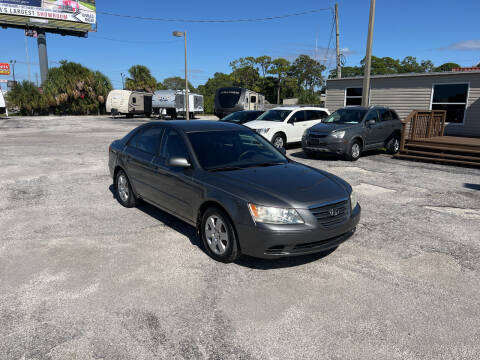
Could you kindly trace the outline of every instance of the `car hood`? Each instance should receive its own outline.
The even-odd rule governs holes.
[[[243,199],[248,202],[253,202],[259,205],[286,207],[303,208],[324,203],[343,200],[349,196],[350,186],[344,181],[331,174],[294,162],[286,164],[266,167],[250,168],[239,170],[209,173],[207,182]]]
[[[311,131],[315,131],[327,133],[332,132],[338,130],[356,127],[357,127],[361,124],[344,124],[324,123],[319,123],[310,128]]]
[[[280,126],[284,124],[284,122],[268,121],[259,120],[255,120],[245,123],[244,125],[252,129],[256,129],[269,128],[276,127]]]

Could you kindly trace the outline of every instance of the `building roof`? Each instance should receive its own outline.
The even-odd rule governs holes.
[[[376,75],[372,75],[370,79],[393,78],[410,77],[433,76],[438,76],[463,75],[467,76],[468,75],[480,75],[480,71],[469,71],[461,72],[457,71],[455,72],[440,72],[418,73],[410,73],[394,74]],[[360,76],[356,77],[343,77],[339,79],[337,78],[327,79],[327,83],[329,81],[356,80],[362,80],[364,76]]]

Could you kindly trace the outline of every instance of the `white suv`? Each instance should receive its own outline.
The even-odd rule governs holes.
[[[331,114],[327,109],[314,107],[278,107],[267,111],[256,120],[243,124],[254,130],[263,136],[273,144],[276,148],[282,148],[288,143],[301,142],[304,131],[319,123]]]

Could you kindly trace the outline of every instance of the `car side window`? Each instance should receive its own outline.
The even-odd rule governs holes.
[[[307,110],[306,113],[307,119],[308,121],[313,120],[320,120],[325,118],[328,117],[327,113],[323,111],[317,110]]]
[[[365,121],[367,122],[371,120],[375,120],[376,123],[380,122],[378,114],[376,110],[373,109],[369,111],[366,117],[366,119]]]
[[[157,151],[160,143],[161,137],[162,139],[163,128],[157,126],[155,127],[150,127],[139,132],[130,140],[129,145],[137,149],[150,154],[155,154]]]
[[[160,154],[164,159],[169,159],[174,157],[189,158],[187,149],[185,143],[183,139],[178,132],[172,129],[167,129],[164,138]]]
[[[389,121],[393,120],[392,115],[389,109],[381,109],[379,110],[380,118],[382,122]]]
[[[306,121],[305,112],[306,111],[300,110],[302,111],[298,111],[292,115],[290,122],[295,122],[293,123],[300,122]]]

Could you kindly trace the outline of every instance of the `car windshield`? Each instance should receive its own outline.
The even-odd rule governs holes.
[[[266,112],[260,116],[257,120],[270,121],[282,122],[289,116],[292,111],[290,110],[277,110],[273,109]]]
[[[242,123],[254,120],[258,117],[259,113],[257,112],[243,111],[239,111],[241,112],[236,112],[229,115],[221,120],[236,123]]]
[[[352,124],[357,124],[361,122],[367,111],[368,110],[362,109],[339,109],[328,117],[328,118],[322,121],[323,123]]]
[[[230,130],[228,131],[214,131],[189,133],[188,135],[194,151],[201,166],[206,170],[216,171],[227,170],[233,170],[253,167],[270,166],[284,164],[288,163],[288,159],[261,136],[249,130]]]

